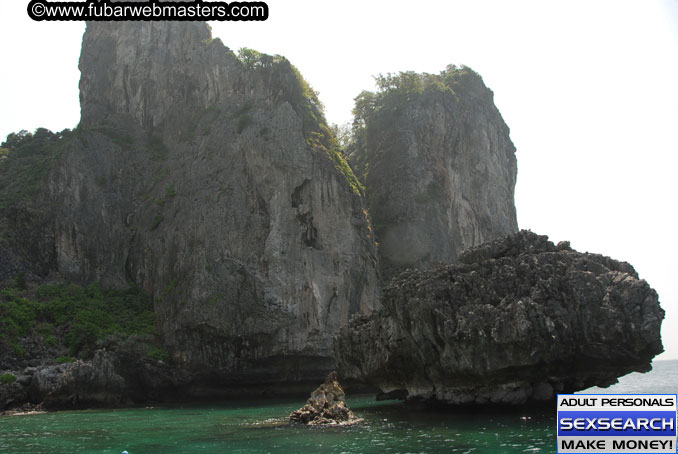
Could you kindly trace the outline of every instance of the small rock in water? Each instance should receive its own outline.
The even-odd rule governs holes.
[[[338,380],[336,372],[331,372],[326,378],[324,383],[311,393],[311,396],[303,407],[291,413],[289,418],[291,422],[300,423],[310,425],[349,425],[358,423],[364,420],[361,418],[356,418],[354,414],[346,405],[345,394]]]

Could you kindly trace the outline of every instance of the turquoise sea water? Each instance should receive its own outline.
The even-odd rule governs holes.
[[[329,454],[392,453],[516,453],[532,452],[549,453],[556,451],[555,422],[555,403],[552,410],[548,409],[494,413],[490,412],[462,413],[414,411],[396,402],[375,402],[372,396],[349,397],[349,406],[366,422],[354,427],[315,428],[286,425],[286,416],[304,403],[302,398],[260,402],[217,403],[210,405],[166,406],[99,411],[62,412],[32,415],[0,417],[0,452],[21,454],[102,453],[119,454],[124,448],[131,454],[217,453],[325,453]],[[626,393],[678,393],[678,361],[662,361],[654,363],[654,370],[647,374],[631,374],[620,379],[620,383],[604,390],[594,389],[585,392]]]

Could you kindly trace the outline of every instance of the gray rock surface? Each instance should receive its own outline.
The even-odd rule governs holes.
[[[509,130],[493,102],[493,93],[484,84],[480,76],[468,68],[451,67],[439,75],[404,73],[366,101],[358,102],[359,121],[364,121],[364,128],[358,135],[359,144],[351,155],[351,161],[364,179],[369,207],[379,245],[380,262],[383,276],[387,280],[406,268],[425,268],[442,263],[455,263],[460,252],[465,249],[518,230],[514,200],[517,168],[514,146],[509,136]]]
[[[33,373],[29,389],[29,398],[32,403],[41,403],[47,408],[80,408],[92,406],[116,406],[125,403],[125,380],[117,372],[117,357],[113,354],[103,350],[96,352],[92,360],[39,368]]]
[[[369,316],[356,317],[335,339],[334,348],[336,363],[340,378],[376,384],[387,395],[457,404],[513,404],[552,399],[555,392],[568,393],[594,386],[607,386],[631,371],[650,371],[652,358],[663,351],[659,330],[665,313],[660,307],[656,292],[638,276],[632,266],[600,255],[576,252],[566,243],[555,245],[546,238],[525,230],[466,251],[459,258],[459,264],[422,271],[412,270],[402,273],[384,290],[383,307]]]
[[[77,409],[97,407],[112,407],[156,401],[175,401],[192,397],[190,387],[194,378],[189,372],[169,365],[163,362],[127,352],[118,352],[101,349],[95,352],[91,360],[79,360],[71,363],[30,367],[13,374],[18,378],[11,384],[0,384],[0,411],[19,408],[59,410],[64,409]]]
[[[25,381],[16,380],[12,383],[0,383],[0,412],[10,408],[16,408],[24,404],[28,401],[28,396],[26,386],[24,385]]]
[[[314,94],[286,58],[262,56],[244,64],[217,39],[212,40],[207,24],[195,22],[99,22],[87,24],[80,61],[82,121],[69,148],[62,153],[57,168],[51,173],[47,198],[54,211],[53,241],[56,270],[68,279],[88,282],[97,280],[106,286],[125,286],[131,281],[153,295],[161,334],[175,361],[191,369],[216,371],[226,384],[268,382],[318,381],[331,369],[331,338],[352,314],[368,314],[377,306],[379,292],[376,250],[360,193],[332,147],[333,141]]]

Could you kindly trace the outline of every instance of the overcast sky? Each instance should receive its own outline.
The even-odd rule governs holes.
[[[350,121],[353,98],[365,89],[374,89],[373,74],[410,70],[437,73],[451,63],[468,65],[478,72],[495,94],[495,101],[511,131],[511,137],[517,148],[518,172],[516,199],[519,226],[549,236],[553,241],[570,240],[576,250],[602,253],[629,262],[658,292],[667,315],[662,328],[666,352],[660,359],[678,359],[678,182],[678,0],[608,1],[427,1],[409,2],[389,0],[337,1],[269,0],[270,18],[266,22],[212,23],[214,34],[235,51],[242,46],[288,57],[320,94],[329,122],[341,124]],[[76,127],[79,119],[78,86],[78,58],[84,23],[34,23],[26,15],[27,0],[1,0],[0,9],[0,60],[3,66],[0,87],[0,138],[15,130],[45,127],[54,130]]]

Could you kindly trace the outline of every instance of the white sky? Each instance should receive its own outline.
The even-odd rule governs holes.
[[[518,178],[516,202],[520,227],[548,235],[553,241],[570,240],[576,250],[602,253],[629,262],[657,290],[667,315],[662,328],[666,352],[659,359],[678,359],[678,184],[674,175],[678,167],[678,0],[452,1],[347,0],[330,2],[314,0],[269,0],[270,18],[266,22],[212,23],[214,34],[234,50],[244,46],[289,58],[319,93],[330,122],[341,124],[350,121],[353,99],[362,89],[373,89],[373,74],[410,70],[437,73],[450,63],[465,64],[478,71],[495,94],[496,103],[511,131],[511,137],[517,148]],[[84,23],[34,23],[26,15],[27,0],[0,0],[0,137],[21,129],[33,130],[41,126],[54,130],[77,126],[79,116],[77,65]]]

